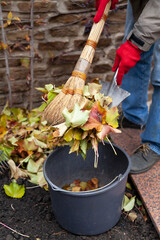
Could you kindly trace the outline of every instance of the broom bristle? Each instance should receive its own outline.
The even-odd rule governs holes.
[[[43,115],[42,117],[49,123],[53,125],[56,125],[61,123],[65,121],[65,120],[62,113],[65,107],[69,110],[72,110],[74,107],[75,103],[82,104],[84,105],[85,101],[81,94],[77,94],[79,93],[73,95],[69,94],[66,94],[61,91],[52,101],[46,108],[43,113]],[[67,91],[68,90],[79,90],[83,91],[84,85],[85,84],[84,80],[81,79],[77,77],[73,77],[72,75],[65,84],[63,88],[64,89]]]

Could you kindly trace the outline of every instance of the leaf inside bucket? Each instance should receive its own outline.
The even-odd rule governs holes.
[[[88,182],[82,181],[81,181],[78,179],[74,180],[71,184],[67,184],[62,187],[62,189],[69,191],[76,192],[84,191],[88,191],[96,189],[99,187],[98,184],[99,182],[97,178],[91,178],[93,179],[86,181]]]

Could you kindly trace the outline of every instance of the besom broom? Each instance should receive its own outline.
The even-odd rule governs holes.
[[[96,47],[103,29],[105,22],[106,21],[111,4],[111,0],[101,0],[100,7],[99,5],[98,11],[103,9],[104,7],[104,11],[100,21],[97,23],[93,23],[92,29],[91,30],[87,41],[78,60],[70,78],[67,81],[64,86],[62,90],[52,101],[46,108],[43,113],[43,116],[45,120],[49,123],[53,125],[59,124],[65,121],[62,113],[65,107],[69,110],[72,110],[76,102],[77,103],[82,107],[86,105],[88,100],[84,97],[82,96],[86,78],[94,56]]]

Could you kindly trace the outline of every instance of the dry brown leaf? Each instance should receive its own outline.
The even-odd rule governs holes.
[[[72,192],[79,192],[81,189],[81,187],[79,187],[75,186],[77,187],[72,187]]]
[[[28,177],[27,171],[19,168],[19,167],[16,166],[14,161],[12,160],[8,160],[8,162],[11,172],[11,176],[9,177],[13,178],[17,179],[16,180],[21,177],[25,178]]]
[[[128,215],[128,218],[133,222],[136,220],[137,216],[137,214],[136,213],[132,211],[132,213],[131,211]]]

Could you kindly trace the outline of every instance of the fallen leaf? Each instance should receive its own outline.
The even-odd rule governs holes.
[[[133,222],[136,220],[137,216],[138,215],[134,212],[130,212],[128,215],[128,218]]]
[[[12,179],[13,178],[17,179],[16,180],[21,177],[23,178],[27,178],[28,176],[27,171],[19,168],[19,166],[18,168],[13,160],[8,160],[8,162],[7,162],[10,168],[11,174],[10,178]]]
[[[24,196],[25,192],[25,186],[23,185],[18,185],[14,179],[10,185],[4,185],[4,187],[3,187],[7,196],[14,198],[22,198]]]
[[[135,196],[133,197],[130,199],[128,199],[130,200],[125,203],[124,201],[123,210],[127,212],[132,210],[134,208],[135,202]]]
[[[72,187],[72,192],[79,192],[81,189],[81,187],[74,186],[76,187]]]
[[[84,110],[84,111],[79,108],[81,107],[77,104],[76,103],[72,112],[69,112],[67,108],[64,109],[63,112],[62,112],[65,119],[66,120],[65,123],[68,128],[70,126],[75,127],[84,125],[87,121],[89,117],[90,111],[88,110]]]
[[[131,190],[132,190],[131,184],[127,182],[126,185],[127,188]]]

